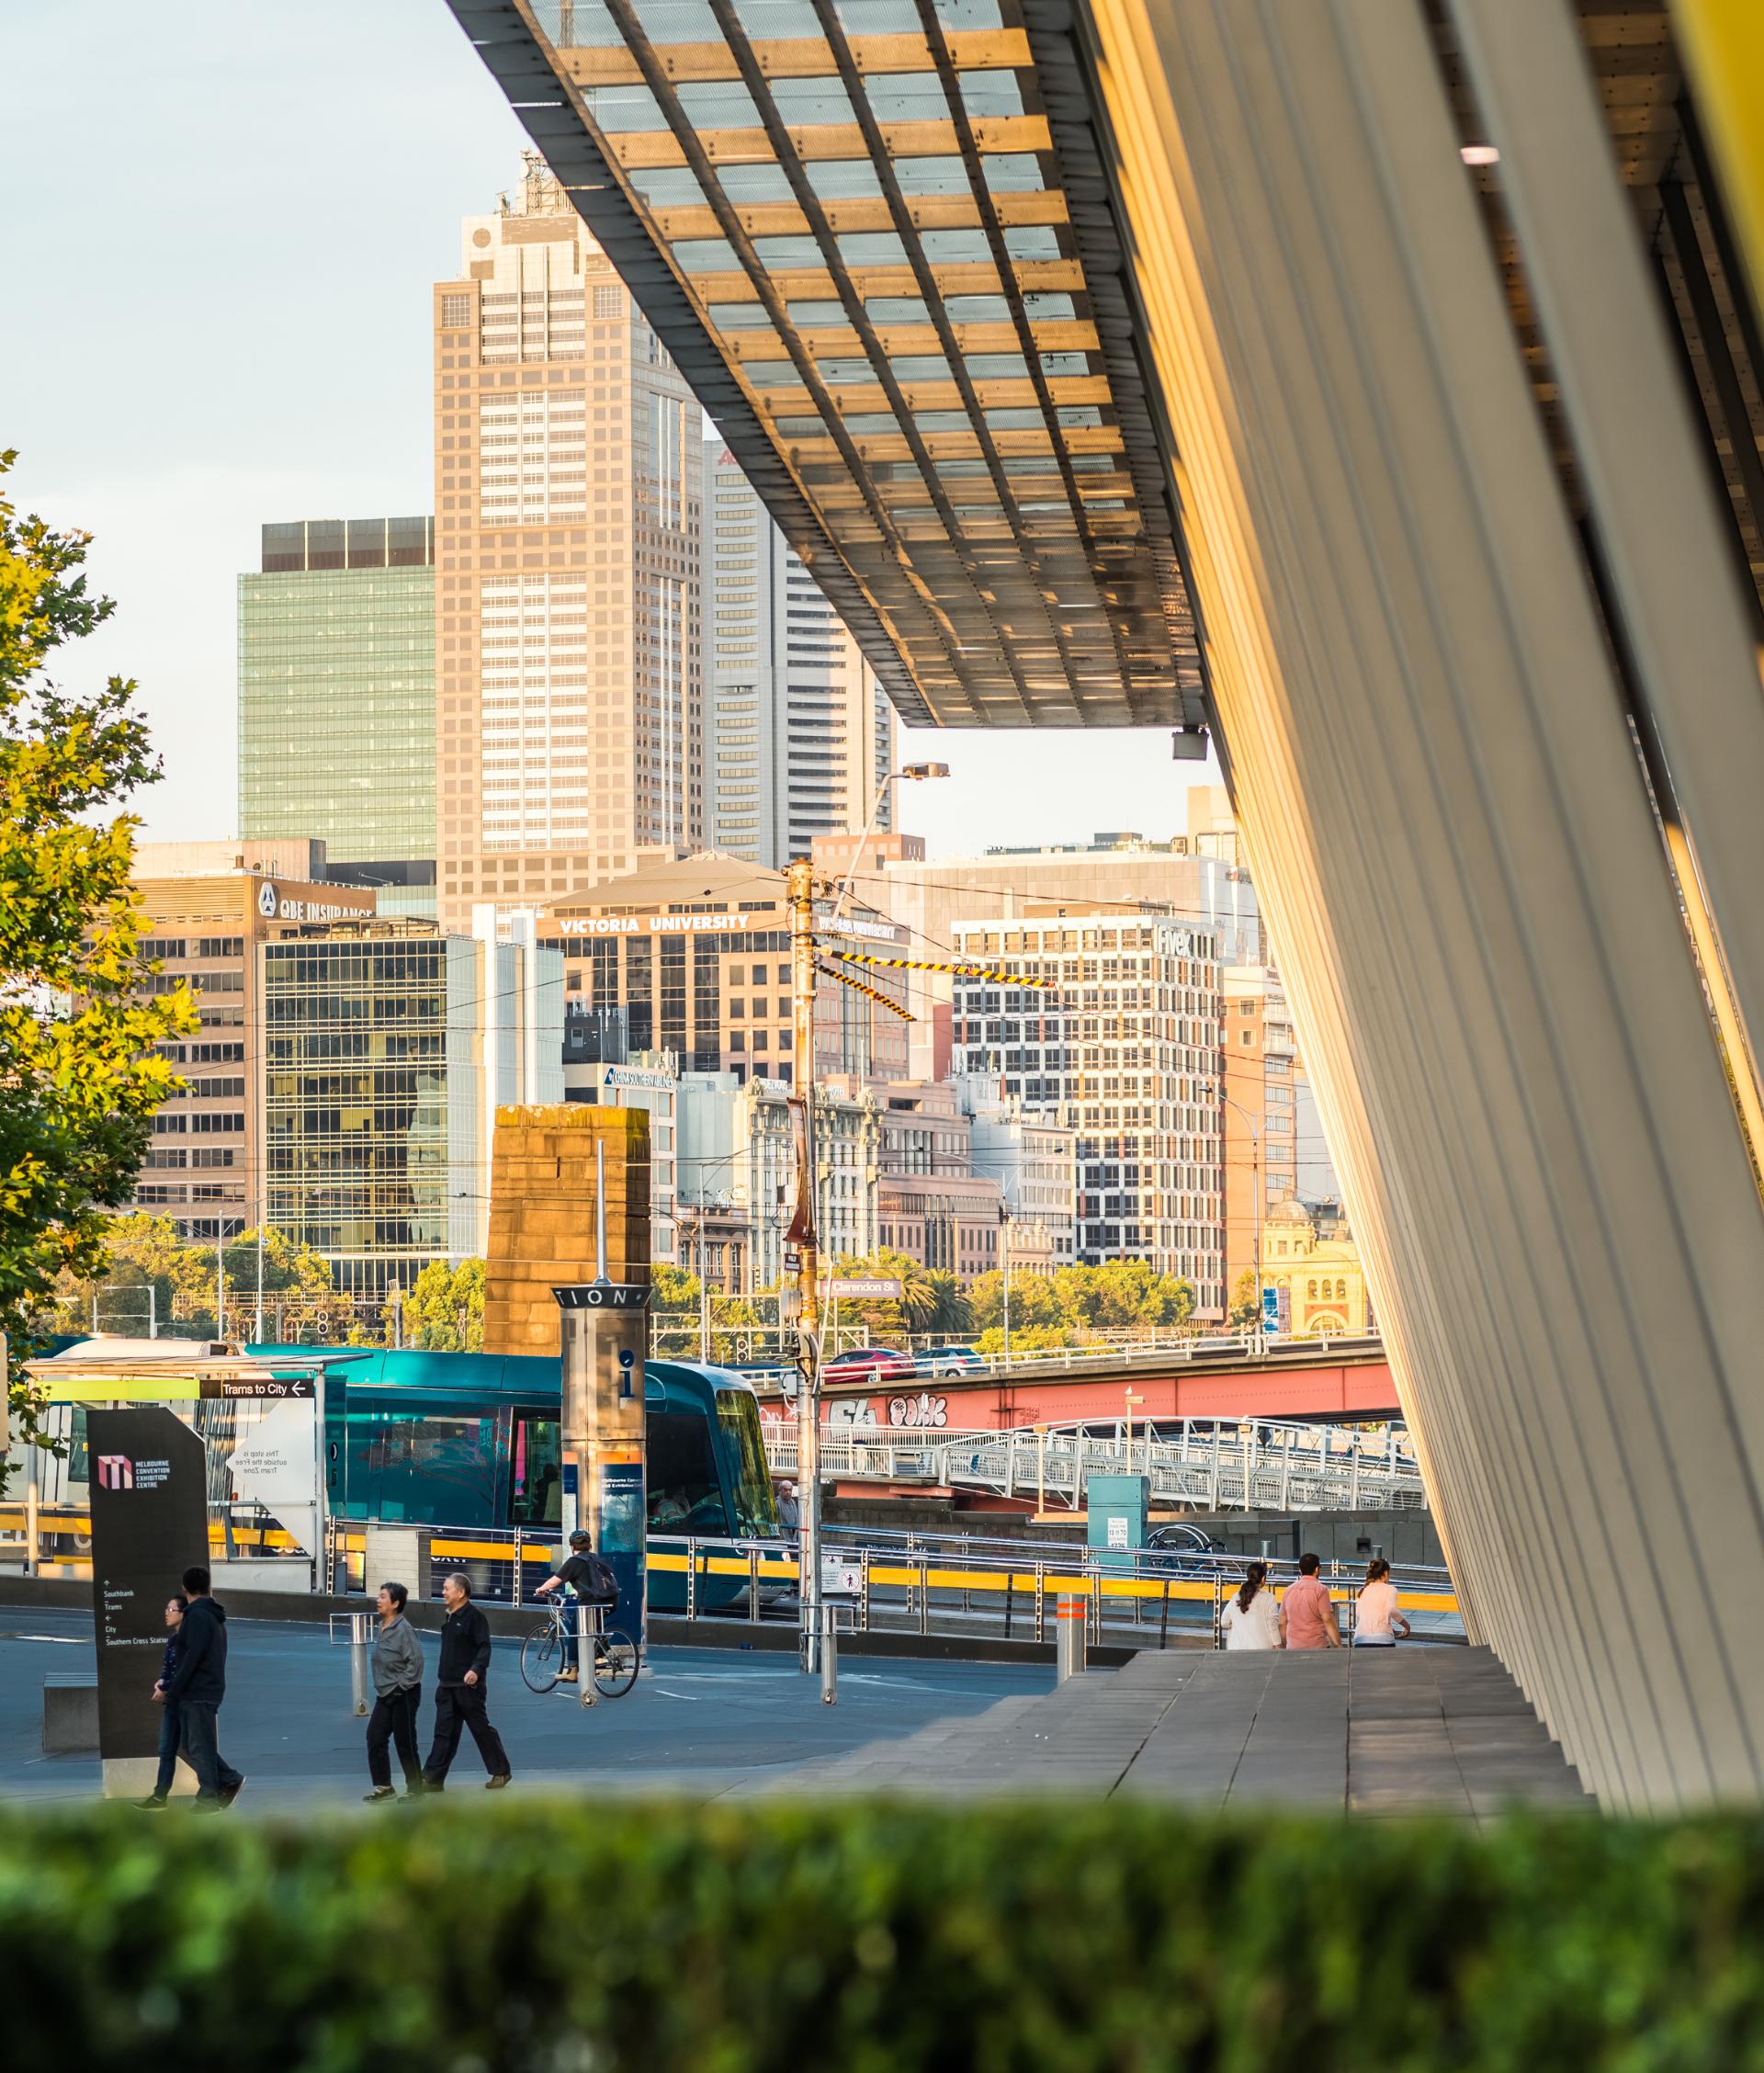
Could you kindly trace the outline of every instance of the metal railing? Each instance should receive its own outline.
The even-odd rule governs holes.
[[[1296,1335],[1252,1331],[1235,1333],[1195,1334],[1179,1328],[1153,1328],[1133,1333],[1104,1333],[1078,1346],[1013,1348],[1008,1359],[1001,1353],[945,1354],[943,1345],[910,1334],[904,1349],[914,1362],[913,1375],[880,1373],[876,1386],[885,1389],[896,1383],[958,1378],[963,1376],[995,1376],[1095,1370],[1108,1374],[1125,1365],[1229,1359],[1324,1360],[1348,1355],[1369,1358],[1383,1354],[1383,1341],[1378,1335]],[[654,1342],[657,1357],[697,1358],[696,1327],[662,1317]],[[786,1379],[793,1385],[797,1369],[791,1364],[756,1357],[735,1364],[758,1386],[775,1386]],[[858,1380],[865,1371],[854,1364],[832,1379]]]
[[[1148,1549],[1091,1549],[1080,1543],[841,1526],[825,1531],[820,1602],[842,1606],[850,1631],[1044,1644],[1050,1641],[1056,1600],[1082,1599],[1090,1643],[1139,1648],[1216,1644],[1223,1604],[1238,1584],[1247,1558]],[[478,1601],[526,1605],[562,1554],[555,1527],[538,1532],[334,1518],[326,1525],[318,1589],[328,1595],[359,1595],[393,1578],[422,1598],[437,1598],[449,1570],[465,1571]],[[686,1621],[797,1625],[800,1574],[795,1541],[651,1534],[647,1544],[651,1612]],[[1394,1577],[1405,1612],[1433,1638],[1458,1638],[1463,1630],[1447,1571],[1407,1564]],[[42,1561],[40,1574],[90,1575],[88,1519],[64,1507],[62,1515],[40,1521],[40,1532],[67,1539],[58,1562]],[[1360,1566],[1327,1563],[1322,1569],[1349,1634]],[[1293,1561],[1270,1558],[1270,1581],[1282,1590],[1296,1571]]]
[[[842,1527],[824,1529],[820,1601],[847,1608],[852,1631],[950,1637],[1001,1642],[1049,1643],[1057,1600],[1081,1599],[1091,1643],[1131,1648],[1219,1645],[1223,1607],[1241,1580],[1246,1557],[1182,1555],[1159,1550],[1097,1550],[1080,1545]],[[687,1620],[797,1620],[799,1571],[792,1546],[652,1534],[648,1541],[652,1605],[657,1577],[681,1577]],[[1394,1577],[1404,1611],[1430,1639],[1460,1639],[1464,1631],[1446,1570],[1407,1565]],[[1321,1569],[1348,1637],[1363,1568],[1331,1562]],[[1282,1592],[1297,1573],[1295,1561],[1270,1558],[1270,1582]]]
[[[1405,1510],[1424,1507],[1426,1495],[1409,1442],[1390,1430],[1372,1434],[1348,1427],[1264,1422],[1240,1428],[1187,1421],[1179,1438],[1116,1429],[1102,1435],[1082,1426],[940,1431],[826,1424],[820,1438],[822,1477],[843,1480],[981,1489],[997,1495],[1079,1507],[1091,1474],[1145,1474],[1154,1501],[1217,1510]],[[797,1467],[797,1436],[794,1423],[767,1420],[763,1426],[769,1464],[777,1474],[792,1475]]]

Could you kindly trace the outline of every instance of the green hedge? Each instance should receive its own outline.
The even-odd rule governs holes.
[[[429,2073],[723,2073],[932,2068],[956,2073],[1155,2073],[1158,2068],[1365,2073],[1419,2067],[1683,2073],[1764,2065],[1764,1824],[1750,1817],[1671,1826],[1519,1820],[1497,1832],[1379,1821],[1204,1822],[1125,1806],[944,1814],[871,1803],[844,1811],[551,1803],[388,1811],[328,1827],[103,1810],[76,1818],[0,1820],[0,2053],[10,2069]]]

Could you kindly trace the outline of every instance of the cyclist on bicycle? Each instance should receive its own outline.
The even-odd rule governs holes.
[[[577,1600],[610,1610],[618,1601],[618,1584],[610,1566],[594,1551],[590,1534],[579,1529],[570,1535],[570,1555],[535,1592],[545,1597],[567,1585]],[[578,1649],[574,1621],[565,1620],[563,1641],[563,1666],[558,1682],[577,1682],[579,1678]]]

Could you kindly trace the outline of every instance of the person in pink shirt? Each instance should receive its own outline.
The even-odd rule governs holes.
[[[1281,1610],[1281,1628],[1284,1646],[1293,1651],[1341,1648],[1342,1643],[1335,1609],[1328,1589],[1318,1577],[1319,1558],[1308,1552],[1299,1558],[1300,1577],[1286,1589]]]

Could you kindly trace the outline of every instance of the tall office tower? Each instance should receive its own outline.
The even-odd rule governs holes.
[[[420,515],[363,520],[310,520],[264,525],[260,571],[239,576],[238,794],[241,844],[254,849],[311,838],[324,843],[327,872],[334,881],[376,886],[381,912],[434,914],[435,855],[434,523]]]
[[[956,978],[955,1060],[958,1073],[996,1075],[1001,1093],[1059,1111],[1077,1128],[1078,1258],[1086,1263],[1135,1256],[1193,1281],[1201,1320],[1220,1320],[1227,1301],[1222,1245],[1224,1153],[1218,1081],[1221,1001],[1218,931],[1195,927],[1147,901],[1136,913],[1121,901],[1090,913],[1048,901],[1010,920],[956,921],[951,931],[957,958],[1057,982],[1055,992],[1003,986],[995,978]]]
[[[521,187],[491,214],[466,221],[460,277],[434,289],[435,431],[439,912],[445,926],[462,926],[479,901],[512,907],[564,894],[633,867],[640,852],[676,854],[703,844],[699,614],[702,420],[698,403],[552,176],[529,153]]]
[[[714,437],[705,448],[704,599],[708,757],[707,827],[710,847],[775,868],[808,853],[815,836],[864,831],[881,778],[895,766],[894,710],[850,633],[780,532],[728,449]],[[891,827],[892,800],[885,796],[876,826]]]

